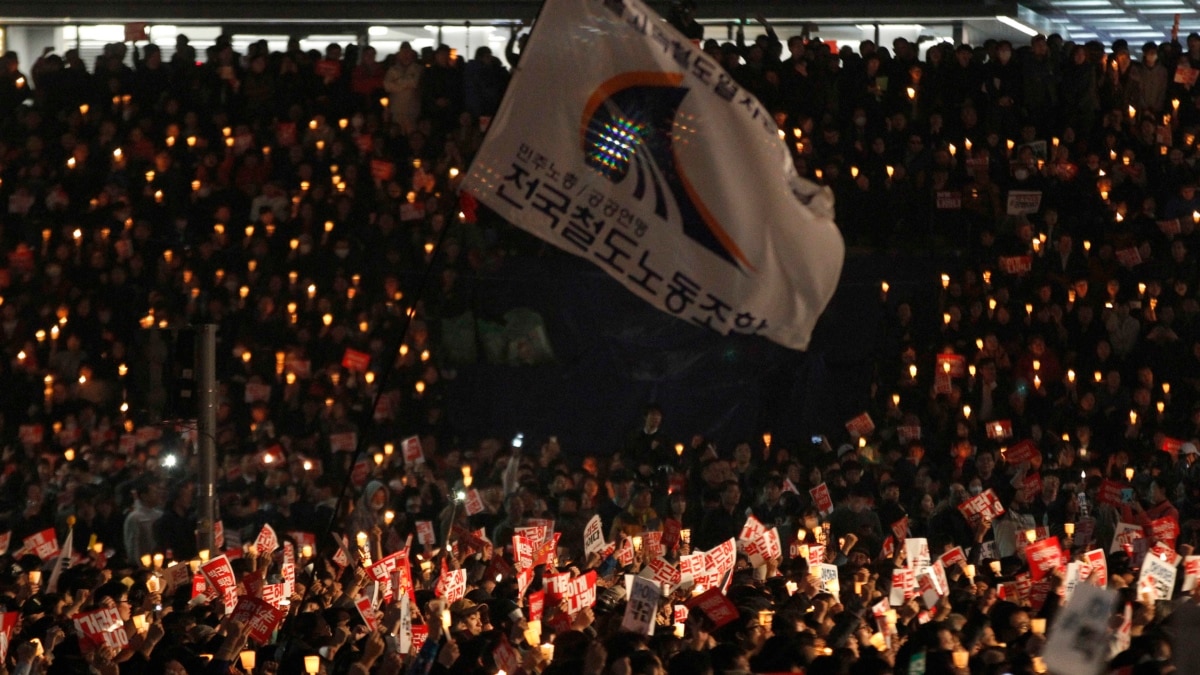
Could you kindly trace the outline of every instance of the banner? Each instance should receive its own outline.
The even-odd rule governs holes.
[[[667,313],[722,333],[759,334],[794,349],[806,349],[814,324],[835,291],[845,249],[834,221],[832,191],[799,177],[770,112],[713,60],[638,0],[550,0],[543,7],[507,93],[465,181],[464,189],[514,224],[571,253],[590,260],[638,296]],[[577,59],[579,45],[587,45],[589,59]]]

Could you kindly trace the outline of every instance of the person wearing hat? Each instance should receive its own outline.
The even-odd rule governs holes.
[[[483,612],[487,611],[487,605],[475,602],[467,598],[463,598],[453,602],[450,608],[452,632],[463,636],[467,639],[475,638],[483,633],[485,626],[485,618]]]

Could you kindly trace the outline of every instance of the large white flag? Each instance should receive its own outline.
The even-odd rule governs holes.
[[[771,114],[716,63],[638,0],[547,0],[506,95],[466,179],[465,188],[504,218],[565,250],[592,261],[639,296],[672,315],[724,333],[759,334],[788,347],[806,349],[814,325],[836,288],[845,248],[834,222],[832,192],[798,176]]]

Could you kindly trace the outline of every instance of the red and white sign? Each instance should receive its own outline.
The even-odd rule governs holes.
[[[863,412],[850,420],[845,425],[847,431],[855,438],[860,438],[868,436],[875,428],[873,421],[867,412]]]
[[[462,569],[446,572],[440,576],[437,584],[435,590],[437,597],[444,599],[446,603],[450,604],[462,598],[466,594],[467,574],[467,570]]]
[[[424,463],[424,457],[421,442],[419,436],[411,436],[406,438],[402,442],[402,452],[405,463],[410,467],[418,463]]]
[[[19,612],[6,612],[0,616],[0,663],[7,663],[7,658],[13,632],[20,617]]]
[[[689,611],[698,610],[711,622],[712,630],[716,630],[737,619],[739,614],[737,609],[719,589],[714,588],[693,597],[686,602]]]
[[[1011,438],[1012,434],[1012,427],[1011,420],[996,420],[985,424],[987,438],[995,440],[999,440]]]
[[[1005,273],[1013,275],[1020,275],[1028,273],[1032,270],[1032,257],[1028,255],[1022,255],[1020,256],[1001,256],[999,259],[999,268]]]
[[[1025,550],[1033,582],[1039,581],[1048,574],[1052,573],[1060,565],[1062,553],[1058,538],[1052,536],[1028,545]]]
[[[44,562],[48,562],[53,560],[59,555],[60,551],[54,528],[47,528],[47,529],[29,536],[24,539],[23,544],[24,551],[35,555]]]
[[[1124,267],[1131,268],[1135,267],[1143,262],[1138,248],[1131,246],[1116,250],[1115,254],[1119,264]]]
[[[88,653],[97,648],[104,647],[123,649],[130,643],[117,607],[111,608],[102,608],[73,617],[74,625],[81,638],[80,643],[81,650]]]
[[[744,546],[752,542],[766,530],[763,524],[753,515],[749,515],[746,520],[737,540],[739,551],[744,550]]]
[[[827,484],[823,482],[809,491],[814,503],[817,507],[821,516],[826,516],[832,512],[834,507],[830,493]]]
[[[371,359],[370,354],[350,348],[346,348],[341,363],[342,367],[347,369],[348,371],[361,373],[366,372],[369,368]]]
[[[273,528],[268,524],[264,524],[256,539],[255,544],[259,557],[264,558],[269,558],[279,545],[279,540]]]
[[[956,545],[954,548],[941,555],[938,559],[942,564],[944,568],[949,568],[955,565],[965,565],[967,562],[963,549]]]
[[[517,534],[512,537],[513,559],[518,572],[533,566],[533,544],[529,538],[524,535]]]
[[[990,488],[957,506],[960,511],[972,525],[978,524],[981,519],[994,520],[1005,512],[1004,508],[994,490]]]
[[[570,583],[568,600],[569,604],[568,612],[573,615],[584,609],[594,606],[596,599],[596,585],[597,573],[593,570],[572,579]]]
[[[1180,532],[1179,524],[1176,518],[1169,516],[1164,517],[1151,521],[1152,537],[1155,541],[1164,543],[1169,547],[1173,549]]]
[[[269,643],[272,635],[286,614],[286,612],[260,599],[248,596],[242,596],[232,614],[232,619],[246,626],[249,630],[250,639],[262,645]]]
[[[1008,448],[1003,454],[1005,461],[1010,465],[1018,465],[1024,463],[1034,464],[1036,460],[1041,460],[1040,452],[1032,440],[1026,439]]]
[[[546,601],[552,603],[557,603],[564,599],[569,592],[571,580],[571,576],[569,572],[544,574],[543,579],[544,588],[546,595]]]
[[[1092,584],[1102,588],[1107,588],[1108,572],[1105,550],[1101,549],[1088,550],[1084,555],[1084,559],[1091,569],[1087,579]]]
[[[423,545],[432,546],[436,545],[436,536],[432,521],[416,521],[415,526],[417,535],[418,543]]]
[[[464,506],[466,512],[468,516],[475,515],[484,512],[485,507],[480,494],[475,488],[466,491]]]
[[[226,555],[221,555],[202,565],[201,570],[206,582],[206,592],[209,597],[222,600],[225,606],[225,614],[231,613],[237,604],[237,579]]]
[[[527,597],[528,617],[528,621],[540,621],[543,615],[545,603],[545,591],[541,590],[529,594]]]

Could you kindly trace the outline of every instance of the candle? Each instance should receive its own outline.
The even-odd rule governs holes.
[[[305,671],[307,675],[316,675],[320,669],[320,655],[309,655],[304,657]]]
[[[1069,536],[1073,536],[1075,532],[1075,523],[1064,523],[1064,528],[1065,534]]]
[[[313,549],[311,545],[306,545],[301,546],[301,557],[306,559],[312,557],[313,553]]]
[[[685,624],[680,622],[674,622],[674,636],[680,639],[683,639],[685,635]]]
[[[1125,474],[1127,481],[1132,481],[1136,470],[1132,467],[1127,467],[1125,470]]]
[[[385,510],[384,516],[385,524],[390,526],[394,519],[395,515],[394,511],[390,510]]]
[[[473,478],[470,466],[466,465],[461,468],[462,480],[464,488],[470,488],[473,482]]]
[[[155,568],[159,570],[162,566],[164,561],[164,557],[162,553],[157,553],[153,555],[153,563]]]
[[[247,649],[240,652],[240,657],[241,665],[246,672],[251,672],[254,670],[256,663],[256,653],[252,650]]]
[[[973,580],[975,576],[976,570],[974,564],[967,564],[965,567],[965,573],[969,580]]]
[[[132,617],[133,622],[137,633],[145,633],[148,627],[148,623],[145,614],[139,614]]]
[[[1037,535],[1035,529],[1030,529],[1025,532],[1026,539],[1029,543],[1033,543],[1036,539]]]
[[[793,581],[786,581],[785,586],[790,597],[798,591],[798,584]]]
[[[41,570],[29,570],[28,575],[29,582],[32,586],[36,586],[40,585],[41,578],[42,574]]]
[[[687,545],[690,544],[691,532],[690,528],[683,528],[680,532],[680,538],[683,544]]]
[[[998,576],[1001,571],[1001,564],[999,560],[993,560],[989,562],[989,567],[994,575]]]
[[[953,651],[953,662],[955,668],[966,669],[969,665],[970,654],[967,650],[959,649]]]
[[[368,536],[366,532],[361,531],[357,533],[356,538],[357,543],[360,548],[365,548],[367,544],[368,540]]]
[[[1046,618],[1033,618],[1030,622],[1031,631],[1036,635],[1044,635],[1046,627]]]
[[[144,554],[140,557],[140,561],[143,567],[150,568],[152,563],[152,558],[151,554]]]

